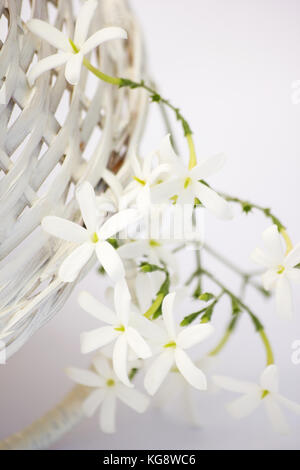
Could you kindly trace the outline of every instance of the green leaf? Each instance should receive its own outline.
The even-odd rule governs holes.
[[[199,286],[198,285],[193,293],[193,298],[197,299],[198,301],[200,294],[201,296],[201,287]]]
[[[198,297],[199,299],[200,300],[206,302],[214,298],[215,297],[214,294],[207,292],[206,292],[202,294]]]
[[[232,310],[232,314],[235,315],[239,314],[242,310],[240,305],[236,298],[232,297],[231,298]]]
[[[146,262],[142,262],[140,265],[140,270],[145,273],[159,271],[165,271],[165,269],[157,265],[151,264]]]
[[[202,314],[201,321],[201,323],[207,323],[211,321],[212,313],[213,315],[214,308],[216,304],[214,301],[209,307],[208,306],[205,312],[203,316]]]
[[[129,373],[129,380],[131,381],[135,376],[138,371],[138,368],[132,368]]]
[[[203,309],[197,312],[192,313],[184,317],[185,318],[181,321],[180,326],[182,326],[182,327],[190,325],[200,314],[206,310],[206,308]]]

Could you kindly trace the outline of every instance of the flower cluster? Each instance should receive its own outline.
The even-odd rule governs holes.
[[[137,152],[129,154],[126,176],[122,178],[106,169],[102,176],[107,189],[97,196],[89,182],[80,183],[75,191],[78,205],[77,223],[52,215],[45,217],[41,227],[50,235],[69,242],[68,255],[58,268],[58,276],[62,282],[74,282],[88,263],[98,260],[102,272],[106,272],[113,284],[112,305],[105,305],[87,292],[80,292],[79,305],[102,324],[99,328],[81,334],[80,342],[82,354],[96,353],[89,371],[69,367],[68,375],[77,383],[94,389],[83,404],[84,413],[90,417],[100,405],[100,427],[105,432],[115,432],[116,399],[140,413],[144,412],[149,404],[149,397],[135,389],[133,379],[136,373],[144,373],[144,387],[149,396],[159,394],[175,376],[180,391],[188,387],[200,392],[208,389],[208,381],[202,365],[221,351],[236,327],[242,313],[248,314],[262,340],[267,356],[267,366],[258,385],[215,375],[212,379],[217,386],[244,395],[227,408],[237,418],[246,417],[263,402],[274,428],[286,433],[287,425],[278,404],[300,414],[300,406],[279,395],[277,371],[271,346],[261,321],[247,304],[217,277],[203,266],[199,250],[202,242],[196,222],[198,214],[209,211],[220,219],[230,220],[233,215],[230,202],[239,203],[248,215],[254,208],[261,211],[274,222],[262,235],[266,250],[256,249],[251,258],[267,269],[262,278],[262,287],[253,279],[257,274],[246,274],[206,245],[202,247],[242,277],[243,288],[250,284],[265,296],[273,289],[276,293],[276,309],[279,316],[290,317],[292,310],[290,281],[300,283],[300,243],[294,247],[284,227],[270,210],[215,191],[207,180],[222,168],[225,156],[219,154],[203,161],[197,161],[190,128],[180,111],[143,82],[138,83],[106,75],[91,65],[86,56],[103,42],[113,39],[127,39],[127,33],[120,27],[106,27],[87,38],[91,22],[97,6],[97,0],[87,0],[83,5],[77,20],[73,39],[66,37],[62,32],[42,21],[33,18],[27,25],[30,31],[60,51],[40,61],[29,71],[28,80],[31,87],[42,73],[65,64],[65,78],[71,85],[79,83],[82,66],[112,85],[144,88],[149,92],[152,100],[164,104],[174,111],[183,128],[189,147],[189,160],[187,164],[175,152],[169,136],[164,137],[157,149],[142,158]],[[232,317],[223,337],[215,348],[206,354],[201,361],[193,361],[186,351],[207,339],[213,332],[212,320],[216,308],[224,295],[230,299],[232,307]],[[195,247],[196,269],[182,287],[174,252],[187,246]],[[192,297],[196,310],[177,319],[174,305],[187,296]],[[214,290],[206,293],[202,284],[207,278],[214,284]],[[171,217],[178,209],[182,209],[180,219]],[[170,236],[172,226],[173,232],[180,231],[180,237]]]

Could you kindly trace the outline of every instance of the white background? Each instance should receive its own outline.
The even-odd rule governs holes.
[[[271,207],[287,226],[294,242],[300,240],[299,205],[300,106],[291,102],[291,84],[300,78],[300,5],[298,0],[132,0],[131,4],[139,18],[144,31],[149,59],[149,67],[163,94],[181,107],[192,126],[199,156],[209,156],[222,150],[228,157],[226,168],[210,182],[217,188]],[[98,428],[97,417],[84,421],[57,445],[57,449],[299,449],[300,419],[287,412],[292,431],[288,437],[280,437],[272,432],[262,409],[245,421],[237,422],[227,415],[223,405],[237,396],[223,392],[215,396],[198,396],[203,425],[200,429],[192,428],[152,408],[142,417],[121,405],[118,410],[118,432],[112,436],[101,433]],[[20,429],[49,409],[72,387],[63,369],[69,365],[87,365],[90,359],[79,354],[79,332],[98,326],[77,305],[76,298],[79,290],[84,287],[103,297],[105,285],[96,273],[91,273],[73,294],[57,317],[34,336],[28,344],[0,370],[0,439]],[[293,322],[283,322],[275,317],[273,300],[265,301],[250,289],[247,299],[265,324],[274,348],[281,375],[281,390],[288,397],[300,402],[300,366],[291,364],[292,342],[300,338],[299,295],[295,288],[295,313]],[[220,222],[208,215],[206,222],[206,240],[247,270],[255,268],[249,260],[249,253],[260,241],[260,233],[268,224],[261,215],[244,216],[236,206],[234,222],[228,223]],[[249,320],[244,317],[238,330],[220,358],[217,372],[256,381],[264,365],[264,352]],[[164,134],[164,129],[154,112],[149,123],[150,129],[143,143],[143,150],[152,150]],[[229,316],[228,304],[223,302],[213,318],[218,332],[210,345],[216,343]],[[210,257],[205,257],[206,265],[215,270],[225,283],[238,287],[236,277],[213,262]],[[181,259],[183,272],[187,274],[192,267],[193,255],[189,254],[190,266],[185,257]],[[181,138],[181,129],[176,126],[177,135]],[[186,151],[183,141],[181,148]]]

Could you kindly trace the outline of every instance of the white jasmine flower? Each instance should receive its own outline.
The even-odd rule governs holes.
[[[94,190],[90,183],[85,182],[76,190],[76,196],[86,228],[65,219],[54,216],[48,216],[42,219],[42,228],[52,235],[65,240],[79,244],[79,245],[63,262],[59,270],[59,277],[65,282],[73,282],[76,278],[82,268],[89,260],[95,252],[99,261],[109,276],[116,282],[125,275],[123,264],[120,257],[117,252],[107,240],[114,236],[132,222],[136,220],[136,212],[132,209],[128,209],[118,213],[109,218],[100,228],[99,226],[100,222],[99,213],[96,205]]]
[[[95,371],[75,368],[68,368],[66,372],[69,377],[77,383],[94,389],[82,404],[84,414],[88,417],[92,416],[100,406],[99,424],[102,431],[107,433],[111,433],[115,432],[116,428],[115,422],[116,418],[116,404],[118,400],[139,413],[143,413],[147,408],[149,404],[149,400],[147,396],[135,389],[130,389],[122,384],[117,377],[111,367],[110,362],[105,357],[98,355],[92,362]]]
[[[107,41],[113,39],[127,39],[127,34],[125,30],[119,27],[106,27],[96,32],[86,40],[90,24],[98,4],[97,0],[87,0],[82,6],[78,14],[73,41],[72,41],[59,30],[48,23],[38,19],[33,19],[28,22],[27,26],[30,31],[46,41],[60,51],[43,59],[33,66],[29,72],[28,77],[29,84],[32,86],[36,79],[43,73],[49,70],[60,66],[66,64],[65,71],[65,78],[70,84],[75,85],[79,82],[82,64],[85,56],[95,48]],[[75,47],[76,51],[72,45],[72,42]]]
[[[228,219],[232,218],[232,212],[229,204],[212,189],[205,184],[203,180],[215,173],[224,165],[224,155],[216,155],[198,164],[191,169],[187,168],[179,157],[177,157],[171,145],[169,136],[167,136],[162,143],[158,151],[168,163],[172,167],[168,170],[172,176],[170,180],[162,183],[153,188],[153,196],[154,200],[159,202],[164,201],[168,198],[171,199],[178,204],[194,206],[196,198],[209,210],[219,218]]]
[[[141,161],[134,152],[130,157],[130,163],[133,173],[133,180],[127,186],[121,199],[122,207],[128,207],[133,202],[137,202],[138,204],[150,207],[151,203],[150,189],[155,185],[166,179],[170,174],[171,167],[170,164],[157,162],[154,165],[154,153],[149,154]]]
[[[300,263],[300,243],[295,246],[291,251],[285,253],[280,234],[275,224],[264,231],[262,235],[265,247],[264,251],[258,248],[254,250],[251,256],[252,260],[267,269],[262,278],[263,285],[266,290],[270,290],[275,289],[276,297],[276,310],[278,314],[283,317],[291,317],[292,313],[292,297],[290,281],[300,283],[300,270],[294,267]]]
[[[206,378],[201,369],[197,368],[186,353],[185,350],[205,340],[213,332],[213,326],[209,323],[192,326],[182,329],[178,334],[173,316],[173,306],[176,293],[170,293],[164,299],[162,305],[162,314],[164,326],[164,339],[161,350],[163,351],[159,355],[152,363],[145,376],[144,385],[147,391],[150,395],[154,395],[159,388],[173,366],[175,365],[179,371],[183,376],[191,385],[199,390],[205,390],[207,386]]]
[[[284,434],[288,433],[289,429],[288,425],[279,405],[283,405],[288,409],[300,415],[300,405],[289,400],[279,394],[278,368],[274,364],[268,366],[262,373],[259,384],[246,382],[222,376],[217,376],[213,377],[216,384],[226,390],[243,394],[242,396],[227,406],[228,410],[235,418],[240,419],[248,416],[263,403],[265,407],[266,412],[275,431]]]
[[[115,312],[99,302],[87,292],[81,292],[78,299],[81,307],[87,312],[108,325],[88,332],[82,333],[81,338],[81,351],[85,354],[93,351],[111,343],[115,341],[113,352],[113,367],[116,374],[121,381],[126,385],[131,387],[133,386],[129,381],[127,372],[128,348],[131,348],[136,354],[138,358],[146,359],[152,355],[151,349],[143,338],[138,330],[134,327],[134,316],[131,311],[131,300],[128,288],[125,280],[121,280],[116,284],[114,292],[114,300]],[[144,318],[144,324],[149,323],[151,328],[151,322]]]

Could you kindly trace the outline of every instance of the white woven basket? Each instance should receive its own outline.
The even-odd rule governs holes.
[[[0,168],[0,212],[1,216],[0,239],[0,339],[6,343],[7,358],[17,351],[35,331],[52,318],[60,309],[72,291],[74,284],[64,284],[57,279],[57,269],[63,259],[72,248],[71,244],[50,238],[41,231],[40,222],[45,215],[54,214],[78,221],[80,216],[73,197],[75,185],[84,180],[90,181],[97,190],[102,190],[101,175],[105,166],[117,172],[130,149],[136,146],[141,134],[147,106],[147,99],[142,91],[129,92],[98,81],[91,87],[89,73],[84,69],[79,84],[75,87],[68,86],[62,69],[57,73],[52,71],[41,75],[32,91],[27,85],[26,73],[33,62],[52,53],[51,47],[28,32],[22,17],[28,3],[32,17],[49,20],[59,28],[65,28],[69,37],[73,37],[74,21],[72,0],[34,0],[30,3],[21,0],[0,0],[1,35],[7,21],[8,27],[6,38],[0,43]],[[128,7],[126,0],[99,0],[99,7],[93,20],[92,31],[108,25],[123,26],[129,33],[129,41],[114,41],[101,47],[101,61],[98,54],[99,67],[107,73],[139,80],[143,74],[143,56],[139,28]],[[60,119],[63,111],[64,122]]]

